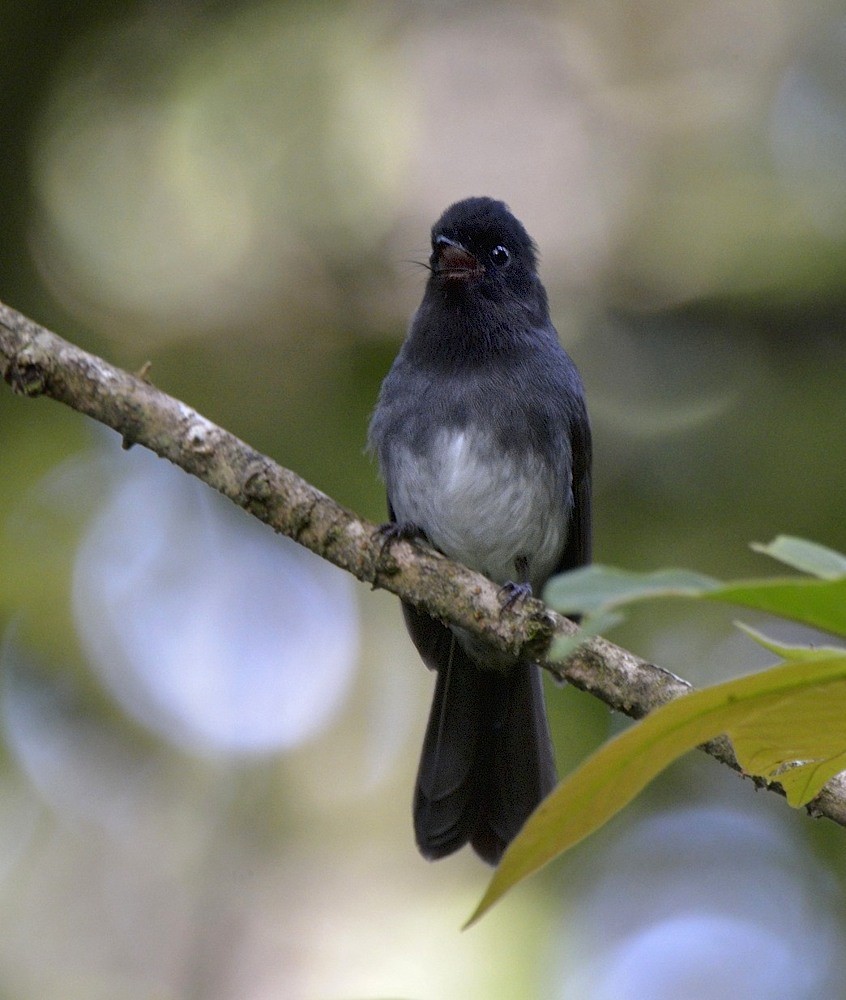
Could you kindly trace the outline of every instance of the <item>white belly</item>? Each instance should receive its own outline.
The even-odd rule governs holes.
[[[569,503],[568,492],[534,455],[496,456],[494,439],[483,430],[470,428],[460,431],[442,432],[430,453],[422,456],[408,449],[395,457],[389,489],[396,519],[421,526],[437,549],[501,583],[528,580],[537,592],[557,565],[566,540],[566,516]],[[528,573],[524,575],[516,564],[518,559],[528,560]]]

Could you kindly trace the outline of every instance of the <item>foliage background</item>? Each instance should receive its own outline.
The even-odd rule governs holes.
[[[422,289],[429,225],[452,199],[483,193],[505,198],[539,243],[556,325],[586,380],[596,440],[596,559],[637,569],[683,564],[720,577],[768,571],[746,544],[788,531],[843,550],[846,207],[846,6],[836,2],[688,0],[594,3],[61,3],[1,1],[0,299],[128,369],[151,359],[153,380],[373,520],[383,517],[382,492],[363,447],[369,410]],[[57,406],[16,399],[0,393],[0,618],[2,625],[0,820],[0,996],[147,998],[573,997],[603,999],[839,996],[844,969],[843,831],[809,821],[703,759],[676,766],[639,805],[518,893],[469,934],[457,934],[488,876],[470,855],[427,866],[414,851],[408,805],[431,684],[402,633],[396,604],[300,554],[149,456],[121,452],[107,434]],[[702,684],[763,665],[760,651],[732,628],[730,612],[644,607],[612,638]],[[576,691],[548,691],[562,771],[622,723]]]

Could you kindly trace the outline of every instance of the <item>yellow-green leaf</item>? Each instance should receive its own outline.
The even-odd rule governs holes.
[[[766,671],[700,690],[668,703],[599,749],[543,801],[507,850],[469,924],[477,919],[512,886],[531,874],[602,826],[629,802],[665,767],[691,748],[727,732],[735,741],[742,767],[755,760],[765,776],[776,776],[789,792],[791,802],[798,805],[808,801],[841,766],[846,748],[846,651],[828,648],[805,651],[793,660]],[[798,766],[783,770],[792,761],[800,760]]]
[[[822,683],[809,683],[786,694],[765,699],[742,719],[735,723],[729,731],[738,761],[747,772],[781,784],[791,805],[798,808],[815,797],[827,781],[846,768],[846,651],[831,648],[781,647],[781,652],[790,659],[802,678],[807,676],[807,663],[831,664],[836,672],[838,663],[844,666],[844,678],[838,681],[835,676]]]

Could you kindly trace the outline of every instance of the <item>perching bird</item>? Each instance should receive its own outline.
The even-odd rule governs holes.
[[[536,267],[536,247],[524,228],[502,202],[482,197],[465,199],[448,208],[432,229],[430,272],[423,299],[400,351],[383,385],[369,430],[369,447],[375,452],[387,490],[389,515],[388,537],[417,535],[450,557],[502,584],[509,600],[540,591],[551,575],[589,562],[591,543],[591,438],[581,379],[571,359],[559,344]],[[532,811],[557,780],[538,666],[515,661],[404,603],[406,626],[424,662],[438,674],[413,800],[415,832],[421,853],[430,860],[446,856],[469,842],[483,859],[494,865]]]

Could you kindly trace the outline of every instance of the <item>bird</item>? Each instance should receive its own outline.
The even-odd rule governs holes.
[[[382,528],[386,540],[416,537],[502,586],[503,609],[530,594],[539,595],[550,576],[591,561],[591,433],[583,385],[576,366],[560,344],[539,275],[537,246],[504,202],[488,197],[468,197],[449,206],[432,228],[426,289],[399,351],[381,387],[368,430],[368,448],[375,456],[387,491],[388,521]],[[416,841],[421,854],[429,860],[444,858],[469,843],[482,860],[495,866],[528,817],[558,781],[538,665],[501,654],[460,628],[449,626],[404,602],[402,607],[406,628],[424,663],[438,675],[416,779],[413,808]]]

